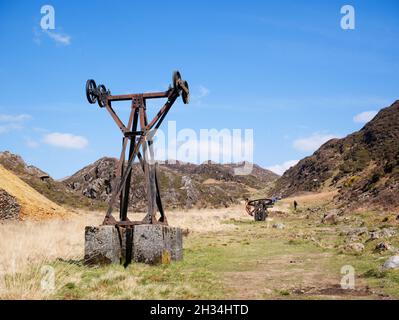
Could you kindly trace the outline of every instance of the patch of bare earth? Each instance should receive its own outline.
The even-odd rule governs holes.
[[[379,294],[374,292],[360,279],[356,279],[356,289],[342,289],[340,283],[341,279],[339,273],[332,273],[322,266],[327,264],[329,259],[333,257],[332,253],[304,253],[294,255],[286,255],[274,257],[263,257],[253,269],[236,272],[228,272],[224,274],[224,282],[227,289],[227,294],[226,299],[240,300],[277,299],[304,299],[308,298],[315,299],[379,299],[383,298]]]

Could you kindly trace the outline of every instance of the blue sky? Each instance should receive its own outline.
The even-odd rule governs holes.
[[[120,151],[120,133],[106,111],[87,103],[84,93],[85,80],[92,78],[110,88],[113,93],[166,90],[173,70],[179,69],[190,84],[193,100],[187,107],[178,101],[166,119],[176,121],[177,129],[190,128],[198,131],[205,128],[254,129],[254,162],[281,172],[289,164],[310,154],[325,140],[332,137],[341,137],[361,128],[373,113],[398,99],[399,5],[398,1],[174,1],[12,1],[0,0],[0,149],[20,154],[28,163],[38,166],[56,178],[64,177],[103,156],[118,156]],[[41,6],[51,4],[55,10],[55,30],[45,34],[40,28]],[[343,30],[340,25],[342,6],[348,4],[354,6],[356,21],[355,30]],[[121,110],[121,116],[128,117],[126,105]]]

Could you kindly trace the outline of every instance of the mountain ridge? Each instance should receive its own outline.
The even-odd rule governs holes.
[[[299,192],[312,192],[336,188],[339,192],[335,199],[338,204],[350,208],[355,208],[370,205],[383,208],[393,208],[399,206],[399,198],[398,194],[399,184],[399,100],[396,100],[391,106],[381,109],[376,116],[359,130],[341,139],[332,139],[326,142],[310,156],[306,157],[285,172],[276,182],[272,192],[284,196],[292,196]]]

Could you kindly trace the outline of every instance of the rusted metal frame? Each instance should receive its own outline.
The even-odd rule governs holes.
[[[157,173],[158,175],[158,163],[155,163],[155,170],[156,180],[155,178],[156,186],[156,191],[157,189],[156,198],[157,206],[159,211],[161,215],[161,217],[159,221],[165,223],[167,226],[167,220],[163,207],[160,195],[160,189],[159,187]],[[144,161],[142,156],[140,152],[137,155],[138,158],[143,171],[144,173]]]
[[[164,211],[160,194],[160,189],[158,181],[158,164],[156,161],[153,168],[154,172],[154,179],[156,191],[156,203],[161,216],[159,220],[159,221],[165,223],[167,226],[167,219]],[[152,135],[150,135],[150,140],[149,138],[148,143],[151,159],[155,160],[154,154],[153,141]],[[145,112],[145,123],[146,127],[148,124],[148,120]],[[164,117],[167,114],[165,114],[159,118],[162,121]],[[146,104],[145,100],[144,99],[144,104]]]
[[[151,153],[149,149],[152,131],[144,137],[145,141],[143,145],[144,165],[144,172],[146,184],[148,208],[147,215],[144,217],[143,222],[152,224],[156,223],[156,200],[155,178],[153,165],[151,162],[153,161]],[[142,100],[143,105],[140,109],[140,124],[141,128],[146,128],[147,124],[146,107],[144,100]]]
[[[120,213],[121,221],[127,221],[127,215],[129,199],[130,190],[130,186],[132,173],[132,169],[130,169],[127,178],[126,182],[123,189],[121,193],[122,197],[121,196],[122,204]],[[135,102],[132,101],[132,106],[134,114],[134,117],[132,126],[130,127],[133,132],[136,131],[138,122],[138,106],[135,105]],[[129,158],[130,158],[134,150],[134,149],[136,142],[136,137],[132,137],[130,140],[129,154]]]
[[[120,178],[123,174],[124,170],[124,166],[126,155],[125,156],[128,141],[130,141],[125,137],[123,137],[122,142],[122,149],[119,161],[116,170],[116,176]],[[127,128],[131,128],[133,121],[134,116],[133,101],[132,102],[132,106],[131,111],[129,117]],[[122,213],[121,215],[123,203],[123,196],[124,192],[123,191],[120,195],[120,218],[122,218]],[[114,190],[116,186],[114,184],[113,188]]]
[[[144,98],[142,99],[150,99],[165,98],[169,97],[171,90],[167,90],[169,91],[162,92],[144,93],[140,95]],[[131,100],[138,96],[140,94],[128,94],[124,95],[110,95],[107,97],[108,101],[126,101]]]
[[[166,115],[179,95],[179,92],[173,91],[168,95],[168,100],[148,126],[143,130],[144,134],[140,136],[139,140],[136,144],[132,155],[128,161],[127,170],[130,170],[132,167],[139,150],[145,142],[144,138],[148,131],[152,129],[155,124],[155,130],[159,128]],[[116,200],[120,193],[123,186],[126,181],[127,177],[126,170],[122,177],[117,180],[117,187],[114,192],[110,200],[105,219],[103,224],[107,224],[107,221],[114,224],[115,219],[111,219],[112,215],[113,206]]]
[[[107,101],[105,105],[105,107],[122,132],[123,133],[127,132],[129,131],[117,115],[113,109],[111,103],[111,101],[107,99]]]

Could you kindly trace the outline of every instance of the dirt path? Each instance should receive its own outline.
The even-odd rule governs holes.
[[[247,270],[235,272],[225,272],[223,281],[228,289],[226,299],[320,299],[381,299],[382,297],[378,294],[373,292],[363,281],[358,279],[354,290],[346,290],[341,288],[340,281],[342,276],[338,273],[333,272],[322,267],[334,256],[330,253],[310,254],[302,254],[284,255],[277,257],[270,258],[264,257],[264,261],[259,261],[254,267]]]
[[[344,256],[338,259],[336,249],[326,249],[328,242],[336,241],[338,236],[335,226],[316,226],[315,220],[311,222],[301,216],[288,215],[290,209],[289,205],[290,199],[279,204],[275,209],[276,215],[271,214],[272,218],[268,222],[245,225],[240,225],[241,235],[247,238],[256,235],[257,240],[249,245],[257,252],[247,258],[245,266],[239,270],[223,272],[223,282],[227,290],[227,299],[381,299],[387,297],[376,290],[370,289],[363,277],[355,276],[355,289],[341,289],[341,280],[343,276],[341,269],[348,259]],[[333,197],[333,192],[317,196],[315,201],[324,201]],[[285,228],[281,230],[276,229],[271,226],[277,222],[285,224]],[[310,194],[299,198],[302,202],[315,200]],[[312,235],[315,229],[319,229],[319,242]],[[298,234],[305,236],[298,239]],[[326,246],[320,244],[324,242]]]

